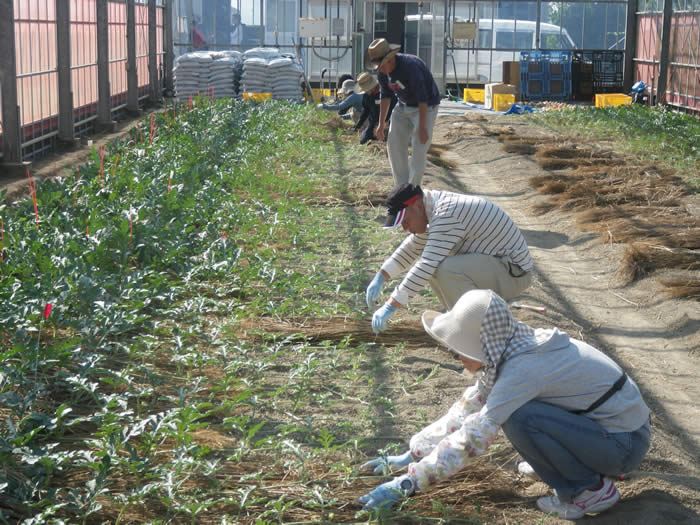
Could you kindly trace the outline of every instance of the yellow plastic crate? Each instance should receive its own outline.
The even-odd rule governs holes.
[[[493,111],[508,111],[515,102],[515,95],[511,94],[493,94]]]
[[[321,90],[320,88],[312,88],[313,98],[315,102],[320,102],[324,98],[330,98],[335,96],[335,90],[329,89],[325,89]]]
[[[609,106],[618,106],[632,103],[632,97],[621,93],[612,93],[608,94],[595,94],[595,107],[602,108]]]
[[[463,98],[464,102],[467,102],[483,104],[484,102],[484,89],[472,89],[466,88],[468,89],[464,89]]]
[[[246,92],[242,92],[242,100],[249,100],[257,102],[261,102],[267,100],[271,98],[271,93],[264,93]]]

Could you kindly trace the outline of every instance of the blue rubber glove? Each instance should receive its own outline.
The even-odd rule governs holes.
[[[379,271],[374,277],[367,288],[366,293],[366,302],[369,309],[377,302],[378,298],[380,292],[385,279],[384,275]]]
[[[367,470],[373,468],[373,474],[382,474],[389,475],[392,471],[397,470],[409,464],[413,461],[410,450],[408,451],[401,455],[380,457],[373,459],[365,463],[361,466],[361,470]]]
[[[364,504],[363,510],[381,509],[386,510],[390,509],[396,501],[411,495],[415,492],[414,484],[409,476],[404,475],[382,484],[367,494],[359,498],[359,502]]]
[[[372,328],[375,334],[378,334],[382,331],[387,329],[387,321],[396,310],[396,307],[386,303],[373,314],[372,323]]]

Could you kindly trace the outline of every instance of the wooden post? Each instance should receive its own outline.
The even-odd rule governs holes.
[[[637,0],[628,0],[627,7],[627,12],[625,34],[625,61],[624,66],[623,89],[625,93],[629,92],[635,81],[635,63],[634,61],[636,50],[637,20],[636,12]]]
[[[148,63],[149,73],[149,81],[151,90],[150,97],[151,102],[159,102],[162,98],[162,91],[157,64],[157,41],[156,18],[156,0],[148,0],[148,31],[149,53]]]
[[[96,0],[97,62],[98,92],[97,115],[97,127],[102,130],[114,130],[117,124],[112,120],[111,109],[110,72],[109,55],[108,22],[108,0]]]
[[[3,168],[9,171],[22,165],[21,140],[20,127],[21,123],[18,102],[14,12],[13,0],[0,0],[0,50],[0,90],[2,94],[2,116],[3,152]]]
[[[662,31],[660,42],[661,46],[660,52],[656,104],[666,102],[666,94],[670,55],[670,49],[671,27],[673,8],[673,0],[664,0]]]
[[[135,0],[127,0],[127,103],[126,110],[133,114],[139,114],[138,88],[138,80],[136,54],[136,38],[135,27],[136,23],[135,10]]]
[[[166,2],[163,8],[164,54],[164,71],[166,96],[174,96],[174,81],[173,74],[174,58],[173,17],[172,2]]]
[[[56,50],[57,56],[58,100],[59,117],[58,140],[67,143],[73,143],[75,138],[74,129],[74,115],[71,66],[71,45],[70,6],[68,0],[56,0],[56,34],[57,46]]]

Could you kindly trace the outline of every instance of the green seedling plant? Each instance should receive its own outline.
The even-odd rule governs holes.
[[[3,234],[0,255],[0,407],[4,425],[0,430],[0,488],[18,514],[0,508],[0,521],[32,523],[281,523],[311,521],[337,522],[340,514],[351,520],[357,495],[346,496],[358,479],[357,464],[376,448],[380,425],[397,420],[402,389],[385,381],[400,365],[404,346],[391,347],[351,336],[308,337],[305,325],[322,318],[370,321],[362,295],[369,278],[367,258],[379,259],[376,243],[392,240],[375,227],[373,211],[346,205],[350,191],[345,164],[368,154],[347,134],[323,126],[314,108],[285,102],[255,104],[201,97],[154,115],[102,150],[93,149],[88,160],[63,177],[37,181],[31,196],[0,207]],[[432,373],[403,382],[406,388],[430,384]],[[270,326],[288,321],[297,328],[279,331]],[[50,302],[50,316],[41,314]]]

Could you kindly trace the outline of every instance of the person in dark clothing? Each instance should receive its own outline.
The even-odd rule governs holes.
[[[363,111],[354,129],[358,131],[362,128],[363,124],[367,121],[367,125],[361,136],[360,144],[364,144],[370,140],[375,140],[376,138],[374,131],[379,121],[380,113],[380,98],[379,83],[375,77],[367,73],[362,73],[359,76],[354,89],[356,93],[362,94],[362,99]],[[392,97],[386,120],[390,119],[391,113],[397,101],[396,97]]]
[[[441,95],[430,70],[420,58],[414,55],[398,53],[400,45],[388,43],[384,37],[372,41],[367,50],[368,66],[378,72],[378,78],[381,88],[381,98],[386,99],[395,95],[399,100],[398,106],[395,110],[388,133],[387,150],[395,186],[405,183],[420,185],[426,165],[427,153],[431,143],[434,123],[437,116]],[[381,119],[376,132],[378,138],[383,139],[385,135],[385,126]],[[380,110],[383,114],[388,109],[389,101],[383,99],[380,103]]]

